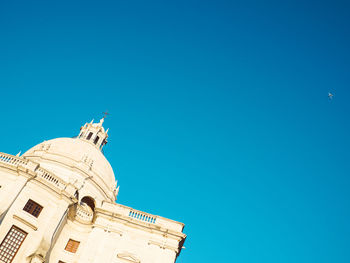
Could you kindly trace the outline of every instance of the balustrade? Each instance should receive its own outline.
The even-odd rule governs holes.
[[[57,187],[62,190],[63,189],[65,188],[66,184],[60,179],[53,174],[40,167],[37,170],[37,176],[44,180],[45,181]]]
[[[129,213],[129,217],[131,217],[141,221],[153,224],[157,223],[156,222],[156,217],[150,215],[146,213],[140,212],[141,211],[130,210]]]
[[[26,165],[28,161],[23,159],[23,158],[18,157],[11,155],[3,153],[0,153],[0,162],[1,162],[16,166],[20,165],[24,166]]]
[[[86,210],[82,207],[79,204],[76,209],[76,217],[79,217],[77,218],[87,222],[91,222],[93,218],[93,213]]]

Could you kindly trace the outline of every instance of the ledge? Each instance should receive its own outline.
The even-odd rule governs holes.
[[[37,231],[38,228],[24,219],[16,215],[13,215],[13,218],[19,221],[33,229],[35,231]]]

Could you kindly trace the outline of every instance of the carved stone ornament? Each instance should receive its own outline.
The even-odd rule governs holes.
[[[128,252],[124,253],[121,253],[117,254],[117,256],[120,260],[121,259],[126,262],[138,263],[142,262],[137,258],[136,257],[136,256],[130,253],[126,253]]]

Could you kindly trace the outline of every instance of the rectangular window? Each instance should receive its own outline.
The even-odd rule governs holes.
[[[74,241],[76,240],[69,239],[69,240],[65,248],[65,250],[70,252],[72,253],[76,253],[76,252],[78,248],[80,243],[79,241]]]
[[[23,209],[25,211],[36,217],[38,217],[43,208],[43,207],[38,204],[32,200],[30,198]]]
[[[96,136],[95,141],[94,139],[94,144],[98,144],[97,143],[99,140],[99,136]]]
[[[28,234],[16,226],[12,226],[10,230],[2,242],[0,246],[0,261],[3,262],[7,263],[11,263],[19,249],[24,240],[27,235]]]
[[[89,140],[90,140],[90,139],[92,136],[92,132],[90,132],[87,137],[86,139]]]

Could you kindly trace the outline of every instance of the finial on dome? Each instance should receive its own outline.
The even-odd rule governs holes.
[[[102,127],[103,122],[104,124],[104,119],[110,114],[106,111],[107,112],[101,112],[105,115],[100,119],[100,121],[98,125]]]
[[[117,195],[118,197],[120,187],[118,186],[115,190],[114,188],[114,192],[113,190],[115,196],[115,200],[117,200]]]
[[[109,115],[110,115],[110,112],[109,114],[107,110],[106,112],[101,112],[105,115],[101,118],[104,119]]]
[[[99,125],[101,128],[104,121],[104,118],[103,118],[101,119],[100,120],[100,121],[98,125]]]
[[[118,182],[119,181],[115,180],[115,183],[113,188],[117,188]]]

